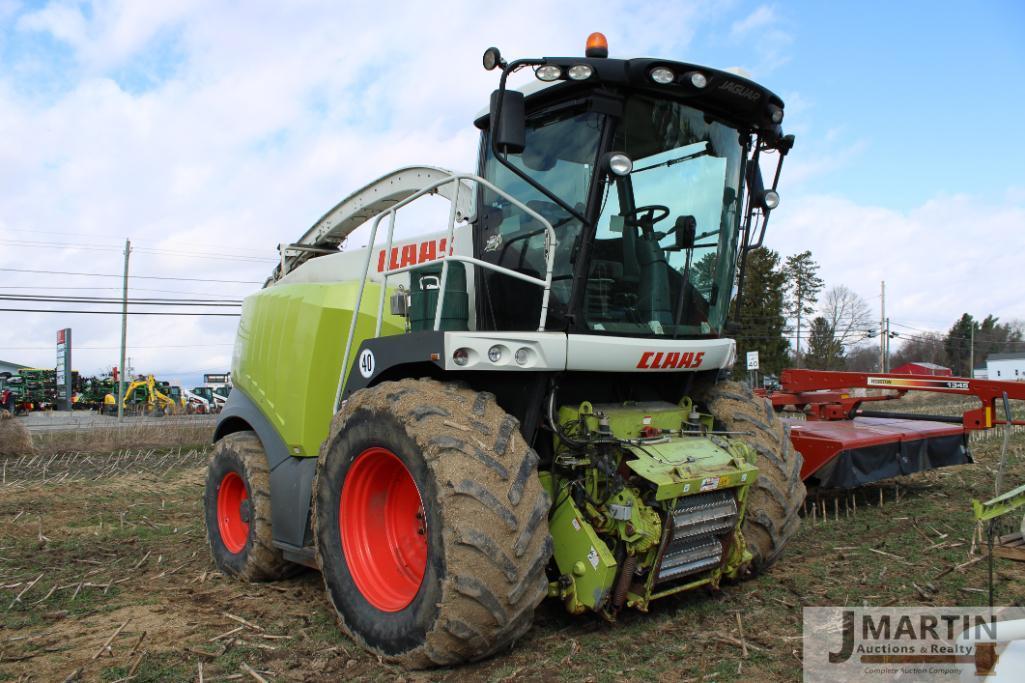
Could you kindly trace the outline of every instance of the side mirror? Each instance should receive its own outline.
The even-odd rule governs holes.
[[[689,215],[681,216],[676,219],[674,228],[675,240],[675,248],[678,250],[687,250],[693,248],[696,240],[696,220],[694,216]]]
[[[391,315],[403,317],[408,317],[409,313],[409,294],[401,285],[390,297],[390,311]]]
[[[525,98],[522,92],[511,90],[497,90],[492,93],[490,104],[490,118],[489,123],[494,141],[499,150],[506,153],[517,153],[522,152],[525,146],[525,130],[526,126],[525,105]],[[500,92],[502,96],[500,116],[496,126],[496,118]]]

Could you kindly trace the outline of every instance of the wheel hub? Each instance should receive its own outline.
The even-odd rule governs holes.
[[[250,529],[251,506],[244,480],[237,472],[232,471],[225,474],[218,488],[217,501],[217,511],[218,527],[221,540],[227,550],[234,554],[242,553],[247,543]]]
[[[242,521],[247,524],[251,523],[252,507],[251,502],[247,497],[239,504],[239,515]]]
[[[386,448],[372,447],[357,456],[350,467],[342,486],[339,507],[339,528],[343,553],[352,578],[363,597],[380,611],[397,612],[408,606],[416,596],[425,575],[428,555],[427,522],[420,492],[409,469],[396,455]]]

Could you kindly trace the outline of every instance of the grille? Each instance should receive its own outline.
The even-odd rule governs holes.
[[[669,581],[710,569],[718,565],[722,561],[723,545],[719,538],[735,528],[738,515],[737,502],[732,492],[728,490],[707,493],[682,498],[669,516],[672,524],[656,577],[657,582]]]

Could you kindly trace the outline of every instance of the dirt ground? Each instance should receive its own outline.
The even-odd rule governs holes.
[[[987,561],[972,545],[971,497],[989,498],[1001,438],[985,438],[973,444],[978,464],[924,473],[835,498],[824,494],[777,566],[766,575],[710,593],[698,592],[655,603],[650,614],[626,613],[617,624],[566,615],[558,602],[545,602],[538,611],[534,628],[509,652],[472,665],[414,674],[381,664],[337,632],[317,573],[308,571],[289,581],[248,586],[225,578],[213,569],[205,542],[201,499],[206,453],[201,449],[121,451],[97,455],[75,454],[4,460],[0,495],[0,681],[54,680],[151,681],[244,680],[513,680],[640,680],[663,681],[796,680],[801,672],[801,607],[844,604],[985,605],[987,600]],[[1025,604],[1025,564],[996,559],[997,604]],[[1025,482],[1025,435],[1013,435],[1009,484]]]

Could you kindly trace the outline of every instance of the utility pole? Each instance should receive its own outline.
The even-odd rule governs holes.
[[[797,322],[795,338],[795,368],[801,368],[800,344],[801,334],[800,336],[801,328],[801,313],[798,309],[797,318]]]
[[[972,323],[970,330],[970,358],[969,362],[968,375],[970,378],[974,378],[974,332],[975,322],[973,318]]]
[[[880,324],[879,333],[880,331],[880,372],[886,372],[886,338],[884,331],[886,323],[885,310],[885,281],[881,281],[881,301]]]
[[[889,372],[890,358],[890,338],[891,340],[890,323],[888,316],[885,320],[885,348],[883,372]]]
[[[126,239],[124,254],[124,264],[122,310],[121,343],[120,350],[120,369],[118,385],[118,420],[119,422],[123,419],[124,392],[125,388],[127,324],[128,288],[129,260],[131,249],[130,240]]]

